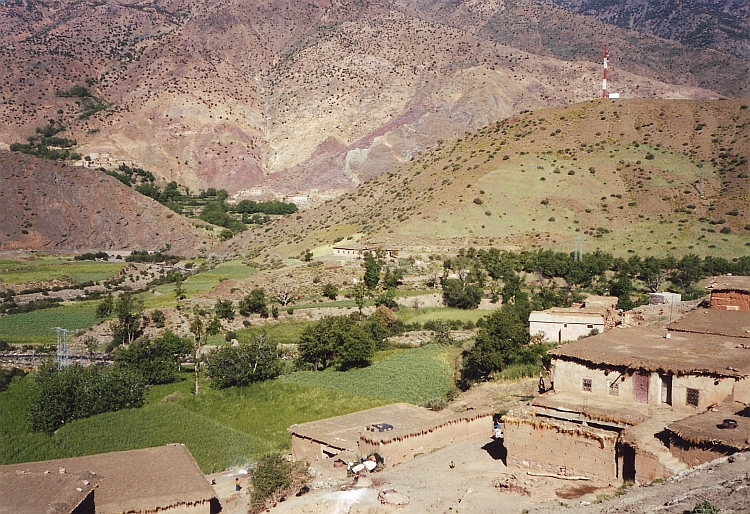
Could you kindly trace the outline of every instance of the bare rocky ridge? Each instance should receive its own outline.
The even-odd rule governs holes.
[[[742,95],[748,66],[715,51],[687,49],[676,43],[626,31],[564,10],[527,1],[485,2],[426,2],[415,0],[380,0],[362,3],[351,0],[280,3],[240,0],[219,3],[207,0],[123,2],[5,0],[0,6],[0,84],[0,147],[23,139],[51,118],[62,118],[69,127],[64,136],[78,139],[80,154],[108,153],[117,158],[135,160],[164,179],[175,180],[192,188],[215,186],[234,191],[264,184],[283,194],[313,188],[323,191],[350,189],[404,161],[437,140],[452,137],[521,111],[595,98],[599,95],[601,46],[612,44],[613,83],[634,97],[705,98]],[[85,84],[89,78],[91,92],[113,106],[80,121],[78,99],[57,97],[54,92]]]
[[[140,194],[104,173],[90,169],[70,166],[0,150],[0,248],[5,250],[18,248],[44,250],[158,250],[170,244],[170,253],[192,257],[212,247],[214,241],[186,219],[151,199]]]

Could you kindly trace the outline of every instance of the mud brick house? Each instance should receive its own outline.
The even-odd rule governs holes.
[[[385,465],[390,466],[409,461],[416,456],[454,443],[492,437],[493,413],[489,410],[470,410],[458,413],[437,412],[405,403],[398,403],[313,422],[294,425],[288,429],[292,435],[292,455],[295,460],[305,460],[317,471],[325,475],[345,475],[347,467],[335,468],[334,464],[338,461],[349,462],[376,452],[385,458]]]
[[[619,319],[616,307],[617,297],[596,296],[592,295],[586,298],[583,304],[574,306],[570,308],[554,308],[543,311],[534,311],[529,314],[529,331],[532,336],[540,334],[544,334],[544,341],[561,343],[575,340],[590,335],[594,330],[601,333],[614,327]]]
[[[175,444],[166,446],[64,459],[0,466],[0,514],[29,514],[60,513],[83,514],[156,514],[211,514],[218,511],[219,505],[213,488],[207,481],[187,448],[183,445]]]
[[[723,276],[715,278],[708,286],[711,291],[710,308],[715,309],[746,311],[750,311],[750,277],[744,276]]]
[[[710,412],[741,411],[735,407],[750,404],[750,325],[748,313],[699,309],[665,329],[638,327],[619,327],[606,333],[563,345],[552,351],[552,389],[532,402],[530,407],[513,411],[505,417],[505,442],[509,459],[530,461],[539,466],[585,474],[594,474],[613,481],[635,480],[645,482],[670,476],[702,457],[695,445],[705,445],[705,441],[687,429],[695,423],[690,418]],[[750,448],[745,442],[750,435],[750,418],[744,417],[729,442],[700,450],[716,456]],[[698,425],[707,426],[717,420],[710,415]],[[721,322],[719,328],[712,328],[717,321]]]

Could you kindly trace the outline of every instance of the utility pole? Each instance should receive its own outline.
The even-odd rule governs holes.
[[[55,327],[57,338],[57,365],[58,369],[69,366],[69,355],[68,336],[70,332],[69,330],[59,327]]]

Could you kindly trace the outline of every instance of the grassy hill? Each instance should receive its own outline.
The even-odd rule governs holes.
[[[425,253],[447,251],[468,245],[514,245],[572,250],[577,237],[583,238],[586,252],[598,247],[619,255],[634,252],[659,255],[688,253],[736,256],[748,250],[744,246],[750,239],[750,213],[748,167],[750,110],[744,100],[676,101],[623,99],[594,101],[525,113],[427,149],[407,163],[361,185],[357,190],[296,217],[290,217],[262,230],[251,230],[225,245],[224,252],[242,255],[249,249],[271,245],[279,257],[297,256],[304,248],[329,248],[335,240],[360,241]]]

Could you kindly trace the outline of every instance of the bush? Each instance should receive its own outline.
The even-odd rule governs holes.
[[[323,296],[324,296],[331,300],[336,300],[338,293],[338,289],[333,283],[328,283],[324,285],[322,292]]]
[[[723,234],[730,234],[731,232],[731,228],[727,226],[720,228],[720,233]]]
[[[696,505],[691,512],[693,514],[719,514],[720,510],[719,508],[704,500]]]
[[[291,462],[277,454],[268,454],[261,458],[252,474],[251,481],[253,490],[251,497],[252,512],[261,512],[267,504],[278,502],[286,496],[297,492],[306,483],[308,475],[305,471],[301,462]]]
[[[211,387],[218,389],[223,389],[235,386],[245,386],[249,384],[274,378],[280,374],[281,369],[278,359],[278,346],[262,331],[250,343],[241,343],[237,346],[224,346],[211,351],[205,356],[206,374],[211,380]]]
[[[18,368],[14,367],[9,370],[7,369],[0,368],[0,392],[4,391],[9,385],[14,377],[19,376],[24,376],[25,372]]]
[[[92,366],[85,368],[77,364],[58,370],[53,362],[49,361],[43,365],[34,376],[35,399],[30,407],[30,418],[32,430],[42,432],[51,433],[67,422],[92,416],[101,413],[142,406],[146,383],[140,374],[131,372],[125,369],[100,366]]]

